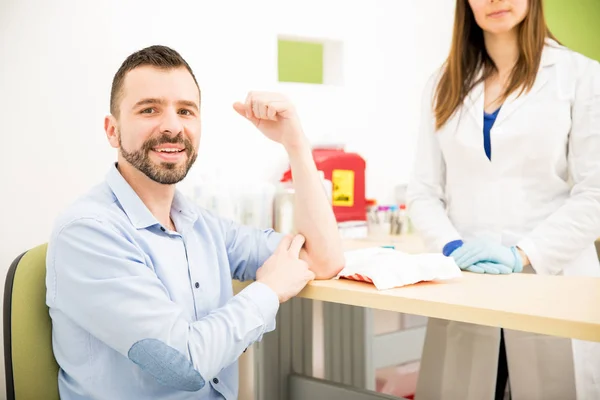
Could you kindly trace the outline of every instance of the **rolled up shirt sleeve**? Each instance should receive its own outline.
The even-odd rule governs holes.
[[[48,248],[47,301],[50,309],[59,311],[88,332],[135,363],[162,383],[183,390],[198,390],[224,368],[234,362],[248,346],[262,337],[269,323],[275,319],[279,304],[277,297],[273,291],[259,282],[254,282],[222,306],[197,321],[191,322],[185,319],[182,309],[170,299],[168,292],[151,267],[147,265],[143,251],[124,233],[110,223],[97,218],[80,218],[63,226],[55,235]],[[259,249],[251,262],[256,263],[261,258]]]

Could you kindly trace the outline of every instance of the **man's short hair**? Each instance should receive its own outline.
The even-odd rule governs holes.
[[[114,76],[112,84],[110,100],[110,111],[113,116],[117,117],[119,112],[119,103],[122,96],[124,79],[128,72],[138,67],[145,66],[150,66],[165,70],[185,67],[190,73],[200,92],[199,86],[195,76],[190,66],[178,52],[166,46],[158,45],[154,45],[140,50],[127,57]]]

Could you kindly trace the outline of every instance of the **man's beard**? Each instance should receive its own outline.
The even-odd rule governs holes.
[[[140,149],[132,152],[127,152],[122,146],[120,132],[118,136],[121,156],[133,166],[155,182],[163,184],[174,184],[179,182],[184,179],[197,157],[197,153],[193,148],[192,143],[180,133],[176,136],[172,137],[164,134],[159,137],[151,138],[144,142]],[[151,160],[149,154],[152,149],[164,143],[175,144],[182,144],[187,155],[187,160],[182,166],[176,163],[164,162],[157,164]]]

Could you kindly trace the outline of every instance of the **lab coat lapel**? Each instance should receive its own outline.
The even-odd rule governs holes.
[[[484,85],[483,82],[476,85],[468,94],[463,103],[463,112],[459,111],[459,120],[464,119],[466,120],[460,123],[461,128],[457,130],[457,139],[466,144],[472,147],[481,147],[483,142],[482,131],[483,133],[484,101]],[[476,129],[469,128],[465,129],[463,123],[470,119],[474,119]],[[471,120],[467,122],[471,124]],[[473,127],[473,125],[465,125]]]
[[[469,113],[475,120],[480,130],[483,130],[484,96],[484,84],[485,83],[481,82],[474,87],[469,93],[466,100],[466,107]]]
[[[520,94],[520,89],[510,94],[503,104],[497,117],[495,124],[496,126],[500,125],[510,117],[513,113],[524,105],[528,101],[536,95],[547,83],[551,74],[549,66],[553,65],[555,61],[555,50],[551,47],[546,46],[543,52],[537,76],[533,86],[529,92],[524,92]]]

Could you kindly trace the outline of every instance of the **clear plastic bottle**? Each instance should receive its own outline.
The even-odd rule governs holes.
[[[409,218],[408,215],[405,204],[401,204],[399,207],[399,219],[401,223],[400,235],[409,235],[412,231]]]
[[[295,232],[294,211],[294,201],[295,191],[292,182],[281,182],[277,187],[273,203],[273,229],[278,232],[285,234],[292,234]]]

